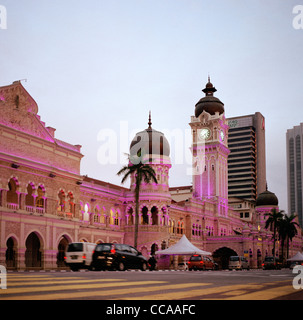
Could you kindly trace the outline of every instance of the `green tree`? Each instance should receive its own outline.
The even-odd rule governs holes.
[[[273,231],[273,242],[274,240],[273,249],[273,256],[275,261],[275,253],[276,237],[278,229],[279,224],[284,214],[284,211],[278,211],[274,208],[275,209],[272,209],[270,213],[264,214],[269,217],[267,218],[265,227],[267,230],[269,226],[272,231]]]
[[[139,204],[140,190],[141,184],[143,180],[147,183],[153,181],[157,183],[156,175],[154,169],[148,164],[141,160],[141,158],[136,157],[134,158],[129,156],[129,160],[130,160],[128,165],[123,167],[116,175],[124,175],[121,182],[122,184],[126,181],[128,177],[134,175],[135,177],[135,202],[136,206],[135,211],[135,223],[134,242],[134,246],[137,250],[138,235],[139,213]]]

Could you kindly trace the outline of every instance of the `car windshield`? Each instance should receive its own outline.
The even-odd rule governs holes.
[[[69,245],[67,251],[68,252],[76,252],[83,251],[83,243],[72,243],[70,244]]]
[[[231,256],[230,259],[230,261],[239,261],[239,257],[237,256]]]
[[[273,262],[273,257],[266,257],[265,260],[265,262]]]
[[[201,256],[192,256],[190,259],[190,261],[201,261]]]
[[[100,244],[96,246],[95,250],[96,252],[109,251],[111,250],[111,246],[113,245],[110,244]]]

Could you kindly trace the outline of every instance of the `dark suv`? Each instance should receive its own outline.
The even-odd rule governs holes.
[[[262,265],[262,266],[264,270],[267,269],[281,269],[281,261],[277,258],[273,259],[275,258],[271,256],[272,257],[268,256],[270,257],[265,257],[265,259]]]
[[[141,252],[137,251],[136,249],[129,245],[124,244],[108,243],[97,244],[93,255],[92,268],[96,270],[103,270],[107,269],[123,271],[127,269],[140,269],[144,272],[147,268],[148,264],[147,259],[143,256]]]

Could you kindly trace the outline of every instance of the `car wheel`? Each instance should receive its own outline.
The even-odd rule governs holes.
[[[71,270],[75,272],[79,271],[79,268],[75,267],[70,267]]]
[[[144,271],[148,270],[147,269],[147,265],[144,261],[142,264],[141,270]]]
[[[123,262],[119,262],[118,266],[118,270],[120,271],[124,271],[125,269],[124,263]]]

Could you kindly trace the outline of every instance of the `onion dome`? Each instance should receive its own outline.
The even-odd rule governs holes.
[[[130,145],[130,156],[134,156],[136,155],[140,157],[146,154],[151,155],[170,156],[170,147],[168,142],[166,138],[163,133],[153,129],[151,126],[152,125],[151,118],[151,114],[149,114],[148,128],[136,134]]]
[[[205,89],[201,90],[205,93],[205,97],[199,100],[199,101],[195,106],[195,117],[198,118],[200,114],[204,111],[208,112],[209,114],[214,115],[217,111],[220,114],[224,113],[224,104],[217,98],[213,96],[214,92],[218,91],[216,89],[210,81],[210,77],[208,77],[208,82],[206,85]]]
[[[263,192],[259,194],[256,200],[256,206],[278,206],[278,200],[277,196],[273,193],[267,190],[267,185],[266,187],[266,191]]]

